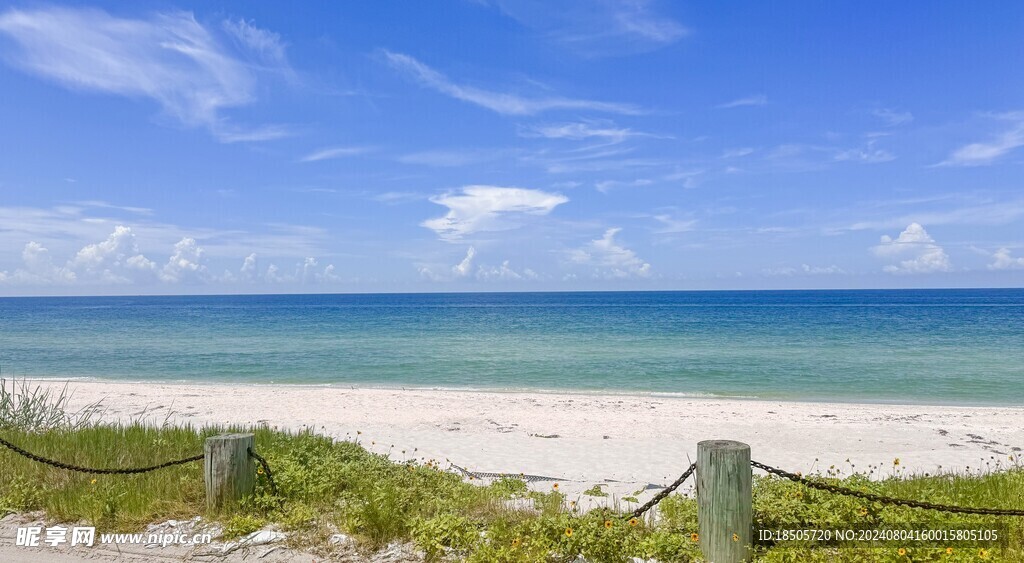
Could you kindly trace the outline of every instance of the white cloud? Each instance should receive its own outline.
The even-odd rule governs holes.
[[[596,277],[613,278],[645,278],[650,276],[650,265],[637,256],[635,252],[623,246],[615,240],[615,236],[623,229],[610,227],[605,233],[602,238],[591,241],[588,245],[570,252],[569,257],[572,262],[578,264],[595,266],[594,273]]]
[[[801,270],[806,274],[813,275],[825,275],[842,274],[847,273],[843,269],[835,265],[825,266],[811,266],[807,264],[802,264]]]
[[[453,274],[457,277],[465,277],[472,271],[472,263],[476,253],[475,247],[470,246],[464,259],[458,264],[452,267]]]
[[[444,216],[424,221],[420,225],[435,231],[443,240],[454,241],[477,232],[506,230],[516,228],[524,217],[546,215],[559,205],[570,201],[564,195],[532,189],[478,185],[463,187],[458,193],[448,193],[430,198],[431,202],[447,207],[450,211]]]
[[[1024,257],[1012,257],[1010,249],[1003,247],[992,254],[993,262],[987,266],[989,270],[1001,270],[1024,269]]]
[[[254,281],[257,279],[259,267],[258,264],[258,258],[256,253],[252,253],[246,257],[239,271],[240,279],[244,281]]]
[[[300,162],[311,162],[348,157],[364,154],[369,151],[369,147],[362,147],[354,146],[352,147],[326,147],[313,152],[301,158]]]
[[[754,107],[763,106],[768,103],[767,97],[763,94],[759,94],[733,100],[731,101],[720,104],[716,107],[723,109],[752,106]]]
[[[205,252],[203,248],[199,246],[194,238],[186,237],[174,245],[173,253],[159,275],[163,281],[172,283],[204,281],[207,273],[206,267],[203,263]]]
[[[187,126],[206,127],[222,142],[267,140],[289,134],[285,127],[271,126],[248,130],[229,123],[222,115],[223,110],[254,102],[257,78],[250,65],[237,58],[188,12],[157,14],[147,19],[118,18],[95,8],[46,7],[32,10],[12,9],[0,14],[0,32],[9,36],[19,48],[7,56],[12,64],[74,90],[98,91],[134,98],[148,98],[157,102],[164,114]],[[283,49],[273,35],[240,22],[225,27],[249,49],[257,47],[280,68],[284,68]]]
[[[523,270],[522,273],[518,272],[511,268],[509,260],[504,260],[500,267],[489,266],[491,267],[480,266],[475,276],[482,281],[507,281],[534,280],[539,277],[534,271],[528,268]]]
[[[898,259],[906,257],[895,264],[891,264],[884,267],[884,271],[896,274],[915,274],[952,271],[952,266],[948,256],[942,247],[941,248],[919,223],[912,223],[894,239],[887,235],[882,235],[880,244],[872,249],[877,256],[889,259]]]
[[[1024,145],[1024,112],[1013,112],[995,116],[1003,120],[1013,122],[1013,126],[989,141],[971,143],[961,147],[952,152],[948,158],[939,164],[945,166],[974,166],[989,165],[1016,148]]]
[[[105,241],[83,247],[67,264],[67,269],[74,272],[82,280],[92,280],[108,283],[130,283],[141,278],[149,279],[154,276],[156,264],[141,254],[135,236],[130,227],[118,225]]]
[[[721,157],[722,159],[738,158],[749,155],[755,152],[755,149],[748,147],[739,147],[741,148],[728,149],[724,151]]]
[[[421,84],[451,97],[483,107],[501,114],[514,115],[531,115],[550,110],[585,110],[632,115],[639,114],[640,110],[633,105],[562,97],[528,98],[514,94],[498,92],[453,83],[447,77],[410,56],[384,50],[383,54],[392,67],[414,78]]]
[[[42,245],[31,240],[25,246],[22,252],[22,258],[23,268],[16,269],[11,275],[6,272],[0,272],[0,282],[22,284],[35,284],[44,285],[72,283],[77,280],[75,273],[65,267],[59,267],[54,264],[48,250]]]

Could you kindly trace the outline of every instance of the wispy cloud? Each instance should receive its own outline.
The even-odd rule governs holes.
[[[222,142],[259,141],[277,138],[291,134],[287,128],[279,125],[247,128],[231,123],[223,114],[223,110],[251,104],[256,97],[257,76],[253,68],[224,46],[217,36],[186,12],[157,14],[145,19],[118,18],[98,9],[46,7],[30,10],[11,9],[0,14],[0,33],[8,35],[17,47],[5,57],[12,65],[51,80],[69,89],[95,91],[136,98],[148,98],[156,101],[165,115],[189,127],[205,127]],[[246,49],[258,48],[275,68],[287,68],[282,47],[275,35],[259,30],[244,22],[237,22],[226,26]]]
[[[510,93],[498,92],[454,83],[444,75],[408,55],[383,50],[383,55],[392,67],[413,78],[422,85],[454,98],[483,107],[501,114],[512,115],[530,115],[555,110],[584,110],[631,115],[641,114],[641,110],[634,105],[628,104],[559,97],[530,98]]]
[[[1007,121],[1013,123],[1009,128],[988,141],[971,143],[963,146],[953,151],[948,158],[938,165],[943,166],[980,166],[993,164],[997,160],[1017,148],[1024,145],[1024,112],[1011,112],[994,116],[1003,121]]]
[[[767,96],[763,94],[758,94],[737,99],[717,105],[716,107],[722,109],[727,109],[741,107],[752,106],[754,107],[767,105],[768,101]]]
[[[432,230],[443,240],[456,241],[472,234],[483,231],[498,231],[516,228],[526,216],[545,216],[559,205],[570,201],[561,194],[532,189],[478,185],[464,187],[457,191],[430,198],[431,202],[448,208],[446,215],[421,222],[422,226]]]
[[[610,142],[621,142],[632,137],[655,137],[666,138],[661,136],[616,126],[610,122],[604,121],[584,121],[578,122],[547,124],[519,128],[519,135],[523,137],[535,137],[551,139],[583,140],[596,139],[606,140]]]
[[[888,108],[880,108],[872,111],[872,115],[882,120],[886,126],[894,127],[911,123],[913,121],[914,117],[910,111],[900,111]]]
[[[671,45],[690,33],[689,29],[674,19],[661,13],[654,2],[647,0],[563,0],[554,4],[532,0],[494,0],[494,4],[505,14],[546,37],[585,56],[610,56],[643,52]]]
[[[328,147],[317,150],[306,155],[299,160],[302,162],[313,162],[325,160],[337,159],[365,154],[371,150],[369,147],[351,146],[343,147]]]

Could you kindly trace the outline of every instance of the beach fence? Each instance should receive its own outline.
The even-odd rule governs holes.
[[[130,468],[96,468],[84,467],[47,458],[30,452],[0,437],[0,445],[31,460],[64,470],[91,474],[126,475],[146,473],[202,460],[204,464],[204,474],[207,508],[215,512],[230,511],[237,507],[240,500],[254,491],[258,473],[264,475],[273,496],[278,497],[277,491],[269,465],[265,459],[254,451],[254,433],[236,433],[210,437],[205,440],[203,453],[190,457],[168,461],[151,466]],[[256,464],[261,468],[258,472]]]
[[[1024,509],[964,507],[884,496],[832,484],[818,478],[809,478],[752,460],[749,444],[730,440],[706,440],[698,443],[696,461],[689,466],[680,477],[626,517],[632,520],[641,517],[674,491],[692,476],[696,474],[696,499],[698,506],[698,541],[705,559],[712,563],[738,563],[751,560],[753,555],[752,471],[756,469],[810,488],[878,503],[952,513],[999,516],[1024,516]],[[258,473],[264,475],[273,496],[280,500],[268,462],[254,451],[254,435],[249,432],[214,436],[206,439],[202,454],[145,467],[129,468],[89,468],[61,462],[31,453],[0,437],[0,445],[29,459],[61,469],[92,474],[139,474],[203,460],[207,506],[212,511],[229,511],[236,507],[241,499],[254,491]],[[458,468],[464,475],[496,478],[501,477],[521,478],[515,474],[477,473]]]

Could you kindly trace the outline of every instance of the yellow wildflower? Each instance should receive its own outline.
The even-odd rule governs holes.
[[[696,533],[691,533],[690,538],[692,542],[698,542],[699,540],[699,535]]]
[[[861,507],[858,512],[862,516],[867,516],[869,511],[868,510],[866,507]]]
[[[901,556],[905,556],[906,554],[906,549],[901,547],[901,548],[898,549],[897,554]]]
[[[734,533],[732,536],[732,540],[735,542],[739,542],[739,538],[738,534]]]
[[[93,478],[90,482],[90,484],[95,485],[97,483],[97,479]]]
[[[565,529],[565,535],[566,537],[570,537],[573,535],[573,531],[571,527]]]
[[[947,547],[945,551],[947,555],[952,555],[954,551],[955,550],[951,547]]]
[[[613,522],[610,520],[606,520],[604,523],[605,528],[608,529],[609,529],[613,527]]]
[[[900,464],[900,460],[899,458],[895,458],[893,461],[893,465],[895,466],[899,466]]]
[[[986,549],[982,548],[979,550],[979,554],[978,554],[980,558],[985,559],[988,557],[988,552]]]
[[[629,520],[629,525],[633,527],[634,527],[638,526],[640,522],[638,518],[634,517]]]
[[[514,549],[515,548],[519,547],[521,543],[521,539],[520,538],[516,538],[512,540],[511,545]]]

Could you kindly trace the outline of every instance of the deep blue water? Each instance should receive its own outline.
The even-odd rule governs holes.
[[[779,291],[318,295],[146,297],[0,298],[0,360],[5,375],[136,380],[318,384],[685,393],[786,399],[1024,405],[1024,289],[982,290]]]

